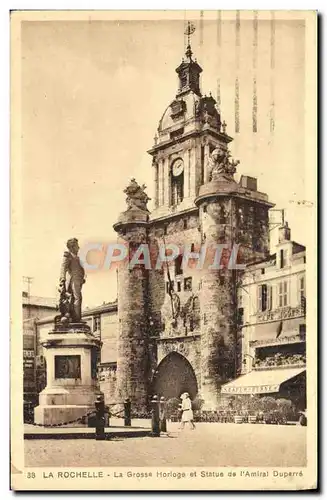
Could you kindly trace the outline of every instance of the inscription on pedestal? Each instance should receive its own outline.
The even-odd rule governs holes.
[[[81,359],[80,355],[55,355],[55,378],[57,379],[61,378],[80,379],[81,377]]]

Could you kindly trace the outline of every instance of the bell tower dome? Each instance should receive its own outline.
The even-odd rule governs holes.
[[[154,209],[151,215],[151,219],[158,219],[187,211],[197,209],[194,201],[198,194],[200,186],[207,182],[210,174],[208,165],[211,153],[220,146],[227,151],[227,145],[233,140],[226,132],[226,125],[222,120],[213,95],[202,95],[200,78],[202,68],[193,56],[190,40],[190,36],[196,28],[189,22],[185,32],[187,36],[187,46],[184,58],[176,69],[178,77],[178,87],[175,97],[166,108],[159,122],[153,146],[148,152],[152,155],[152,162],[154,174]]]
[[[201,98],[200,83],[200,76],[202,69],[196,60],[191,59],[193,54],[190,45],[188,45],[185,55],[186,55],[186,59],[183,58],[181,64],[175,69],[178,75],[179,81],[179,85],[178,92],[176,97],[182,96],[187,92],[192,91]]]

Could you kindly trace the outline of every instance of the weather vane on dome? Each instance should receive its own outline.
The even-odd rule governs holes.
[[[187,26],[184,32],[185,36],[186,34],[188,38],[188,47],[190,44],[190,36],[194,33],[195,29],[196,29],[194,24],[189,21],[188,20]]]

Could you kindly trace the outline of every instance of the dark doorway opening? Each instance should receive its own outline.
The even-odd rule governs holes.
[[[198,391],[198,387],[196,377],[193,368],[186,358],[178,353],[174,352],[167,355],[160,363],[154,375],[152,387],[152,393],[160,396],[164,396],[166,400],[176,397],[179,398],[183,392],[189,392],[191,399],[194,399]]]

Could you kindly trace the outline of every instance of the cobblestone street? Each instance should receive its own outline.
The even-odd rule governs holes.
[[[199,466],[208,467],[212,466],[257,467],[300,467],[306,465],[306,427],[294,426],[259,425],[243,424],[210,424],[204,423],[198,424],[196,430],[192,431],[187,428],[180,432],[177,424],[171,422],[168,427],[168,436],[164,435],[159,438],[148,437],[115,439],[111,441],[100,441],[79,439],[73,440],[31,440],[25,441],[25,466],[85,467],[134,466]]]

